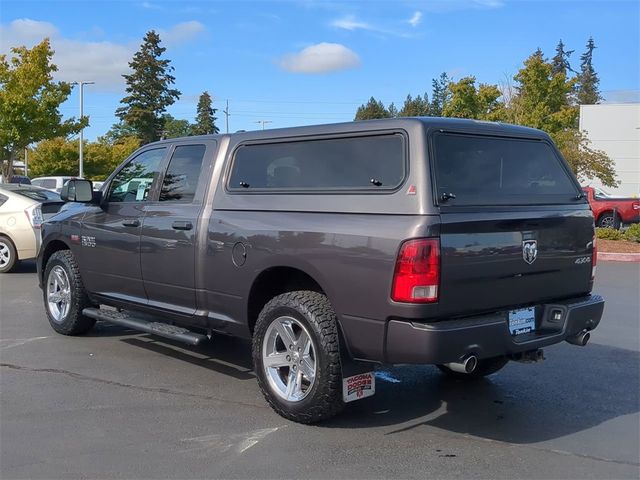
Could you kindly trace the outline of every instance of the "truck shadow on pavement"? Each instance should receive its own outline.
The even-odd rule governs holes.
[[[166,339],[159,339],[151,334],[122,339],[122,342],[188,363],[214,371],[221,374],[230,376],[239,380],[254,380],[255,376],[253,372],[250,345],[247,341],[241,339],[229,337],[225,338],[217,337],[211,342],[198,347],[190,347],[183,344]]]
[[[425,426],[486,439],[519,444],[529,444],[558,438],[588,429],[621,416],[632,414],[640,411],[640,352],[595,344],[582,348],[562,344],[545,349],[547,360],[537,364],[509,363],[503,370],[492,376],[474,381],[462,381],[445,377],[433,366],[380,367],[376,369],[376,396],[348,404],[344,412],[336,418],[317,424],[318,428],[342,428],[349,429],[387,427],[384,435],[396,435]],[[242,381],[255,379],[252,367],[250,342],[241,339],[218,336],[211,342],[196,348],[118,327],[105,325],[104,329],[115,329],[108,334],[124,336],[122,342],[201,367]],[[97,331],[96,335],[104,335],[106,331]]]
[[[378,372],[376,396],[349,404],[342,415],[320,425],[327,428],[365,428],[385,426],[398,426],[385,434],[392,435],[425,426],[488,439],[519,444],[528,444],[557,438],[585,430],[618,417],[635,413],[640,409],[639,352],[599,345],[591,344],[587,347],[578,349],[562,345],[549,348],[546,353],[548,359],[540,364],[526,365],[511,362],[500,372],[490,377],[471,382],[451,379],[444,376],[433,366],[389,368]]]

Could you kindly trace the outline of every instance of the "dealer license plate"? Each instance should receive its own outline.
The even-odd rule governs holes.
[[[510,311],[508,316],[509,328],[510,333],[514,336],[529,333],[535,330],[535,307]]]

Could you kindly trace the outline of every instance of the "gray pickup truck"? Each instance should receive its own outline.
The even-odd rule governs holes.
[[[219,333],[251,339],[255,373],[266,400],[282,416],[305,424],[336,415],[348,401],[375,393],[374,364],[436,364],[446,375],[475,378],[497,372],[509,361],[541,361],[543,347],[564,341],[584,347],[601,318],[604,299],[591,293],[596,265],[594,219],[578,182],[548,136],[539,130],[495,123],[437,118],[407,118],[172,139],[146,145],[127,158],[96,194],[87,180],[70,180],[61,196],[71,203],[43,226],[38,272],[46,313],[54,331],[68,335],[83,334],[101,320],[196,345]]]

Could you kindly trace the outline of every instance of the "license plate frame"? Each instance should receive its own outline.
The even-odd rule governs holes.
[[[534,332],[536,327],[535,322],[535,307],[526,308],[508,311],[508,326],[510,334],[515,337],[521,335]]]

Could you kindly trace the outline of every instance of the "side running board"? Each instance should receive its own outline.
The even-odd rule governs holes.
[[[160,322],[151,322],[134,317],[126,313],[113,310],[101,310],[97,308],[85,308],[82,313],[88,317],[147,333],[156,335],[195,346],[209,340],[207,336],[193,332],[187,329]]]

